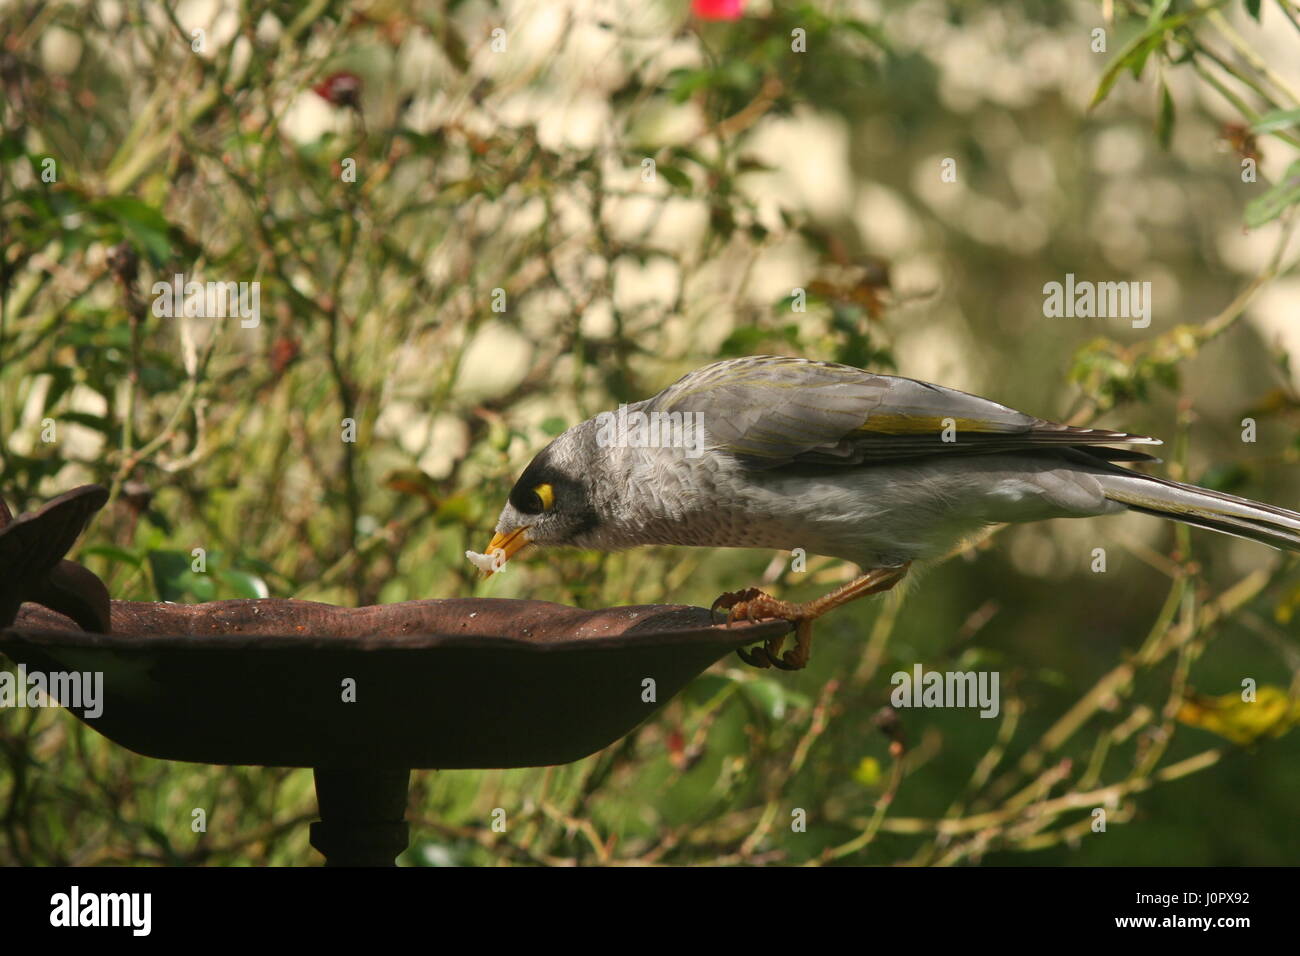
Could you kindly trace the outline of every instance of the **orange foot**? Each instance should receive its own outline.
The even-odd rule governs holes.
[[[739,648],[737,653],[746,663],[759,668],[776,667],[787,670],[796,670],[805,667],[810,657],[813,621],[827,612],[852,600],[891,589],[905,576],[910,566],[910,562],[897,567],[875,569],[824,596],[802,604],[777,599],[755,588],[722,594],[713,604],[711,610],[727,609],[727,625],[743,620],[756,621],[767,619],[787,620],[795,623],[796,645],[794,649],[780,654],[787,635],[782,634],[765,642],[763,647],[750,652]]]

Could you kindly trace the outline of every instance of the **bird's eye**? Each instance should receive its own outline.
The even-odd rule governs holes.
[[[552,485],[548,483],[543,483],[532,489],[537,501],[539,511],[546,511],[551,509],[554,504],[554,491]]]

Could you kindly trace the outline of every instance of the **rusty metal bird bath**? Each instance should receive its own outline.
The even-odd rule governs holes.
[[[90,486],[69,493],[0,529],[0,614],[30,600],[15,617],[0,617],[0,651],[30,670],[103,672],[102,714],[92,720],[70,707],[87,725],[136,753],[161,759],[210,763],[314,768],[322,821],[312,825],[312,843],[332,865],[389,865],[407,844],[406,793],[410,769],[503,768],[567,763],[595,753],[633,730],[702,671],[731,652],[787,631],[786,621],[717,627],[706,609],[680,606],[637,606],[588,611],[546,602],[493,599],[428,600],[354,609],[294,600],[221,601],[194,605],[113,601],[95,591],[98,578],[61,556],[107,496]],[[645,680],[654,680],[654,700],[646,701]]]

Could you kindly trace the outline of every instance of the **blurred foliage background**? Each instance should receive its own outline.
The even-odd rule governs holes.
[[[84,481],[110,485],[114,497],[75,553],[122,599],[191,601],[273,595],[349,605],[477,594],[599,605],[710,602],[720,592],[759,582],[799,600],[848,578],[852,570],[817,558],[798,574],[783,554],[672,550],[537,555],[482,585],[462,555],[484,545],[513,478],[553,434],[595,412],[650,395],[690,369],[722,356],[777,352],[837,360],[966,388],[1035,414],[1165,437],[1167,474],[1300,508],[1300,285],[1287,244],[1300,191],[1300,14],[1290,0],[1111,2],[626,2],[25,2],[1,4],[3,303],[0,313],[0,492],[19,512]],[[414,775],[410,865],[533,863],[1295,864],[1300,735],[1288,733],[1300,676],[1298,561],[1260,546],[1127,516],[1006,529],[926,574],[901,597],[852,605],[821,623],[810,668],[786,675],[721,663],[621,744],[569,767]],[[305,823],[316,809],[308,771],[169,765],[117,749],[58,709],[0,713],[0,863],[311,864]],[[995,721],[961,710],[887,711],[891,672],[925,668],[998,670],[1003,710]],[[1043,285],[1077,278],[1153,283],[1153,323],[1044,317]],[[152,286],[178,273],[202,281],[259,281],[261,321],[154,316]],[[1212,704],[1250,678],[1281,704],[1275,719]],[[209,574],[188,571],[193,547],[208,550]],[[207,833],[190,832],[193,807],[208,810]]]

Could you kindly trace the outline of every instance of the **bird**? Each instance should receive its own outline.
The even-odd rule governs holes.
[[[1126,465],[1160,460],[1131,446],[1161,445],[1158,439],[1133,433],[1067,425],[1030,415],[953,388],[809,358],[759,355],[719,361],[694,370],[649,399],[602,413],[562,432],[536,455],[513,485],[486,552],[466,555],[489,575],[530,545],[615,551],[646,545],[786,550],[829,556],[856,564],[861,573],[847,584],[806,603],[783,601],[753,587],[723,594],[713,604],[713,612],[726,611],[726,623],[779,618],[794,623],[795,646],[781,653],[788,633],[740,656],[755,667],[803,668],[810,658],[813,620],[850,601],[894,588],[913,565],[941,558],[995,525],[1138,512],[1253,540],[1287,551],[1300,551],[1300,513],[1137,471]]]

